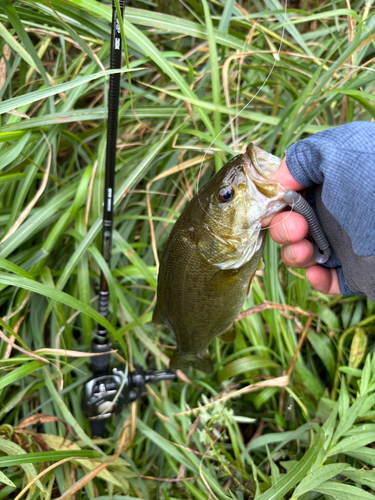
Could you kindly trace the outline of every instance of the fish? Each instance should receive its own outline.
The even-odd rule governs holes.
[[[177,347],[170,361],[170,368],[185,370],[192,367],[207,373],[214,371],[208,348],[211,342],[217,335],[224,342],[234,341],[236,334],[234,322],[240,314],[246,299],[250,293],[255,274],[260,264],[264,248],[266,231],[261,228],[262,219],[278,212],[286,205],[283,199],[284,189],[269,176],[278,170],[280,163],[279,158],[264,151],[250,143],[245,152],[234,157],[202,187],[187,205],[174,225],[160,259],[157,290],[157,300],[152,319],[153,323],[165,325],[175,333]]]

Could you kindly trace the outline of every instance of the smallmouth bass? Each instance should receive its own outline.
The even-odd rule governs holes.
[[[214,369],[208,351],[208,346],[217,335],[226,343],[233,340],[236,336],[234,323],[241,311],[246,298],[250,294],[252,282],[263,254],[266,231],[260,229],[262,219],[280,211],[286,204],[283,199],[284,189],[270,178],[269,174],[276,172],[280,164],[280,159],[250,144],[245,153],[235,156],[199,190],[175,223],[161,257],[158,279],[157,300],[152,322],[165,324],[174,332],[177,342],[177,349],[171,359],[170,368],[183,370],[191,366],[208,373]]]

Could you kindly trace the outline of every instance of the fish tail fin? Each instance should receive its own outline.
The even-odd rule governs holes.
[[[185,370],[191,367],[195,368],[202,371],[206,373],[211,373],[214,368],[209,354],[207,351],[203,356],[191,355],[179,351],[175,351],[170,361],[170,369],[178,369]]]

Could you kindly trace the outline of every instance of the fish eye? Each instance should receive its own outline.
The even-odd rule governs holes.
[[[219,192],[218,197],[220,203],[226,203],[230,201],[234,198],[235,192],[232,186],[225,186],[221,188]]]

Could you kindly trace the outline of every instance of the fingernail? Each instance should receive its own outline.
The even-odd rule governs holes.
[[[296,261],[296,257],[294,252],[293,245],[289,245],[285,247],[284,251],[284,255],[286,259],[293,262]]]
[[[283,221],[276,225],[276,232],[279,238],[283,240],[284,241],[291,241],[288,234],[284,221]]]

